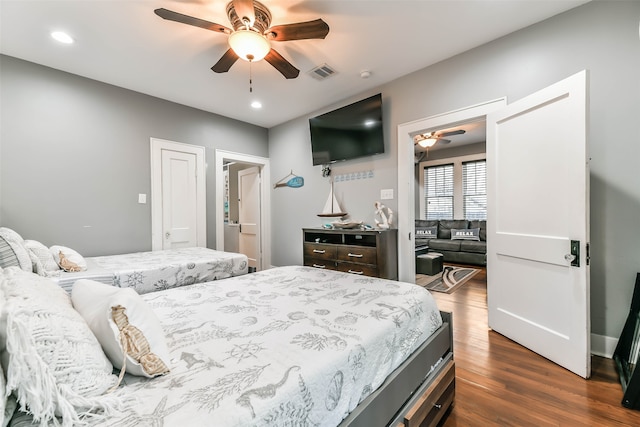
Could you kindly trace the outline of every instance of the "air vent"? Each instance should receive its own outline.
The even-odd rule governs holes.
[[[317,80],[323,80],[335,74],[337,72],[336,71],[326,64],[317,67],[309,71],[309,76],[310,75]]]

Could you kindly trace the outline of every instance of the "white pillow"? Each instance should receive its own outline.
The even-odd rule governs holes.
[[[29,254],[27,250],[23,245],[24,240],[22,238],[18,233],[11,229],[4,227],[0,227],[0,235],[9,245],[17,257],[18,263],[21,269],[26,271],[33,272],[33,266]]]
[[[30,255],[35,255],[37,259],[36,263],[34,265],[34,272],[40,275],[47,275],[51,272],[56,272],[60,270],[60,268],[49,249],[43,244],[38,241],[32,240],[24,240],[23,245],[30,253]],[[31,256],[32,261],[36,260]]]
[[[75,425],[86,414],[102,411],[107,414],[122,407],[124,402],[117,394],[103,394],[119,381],[112,373],[112,366],[104,354],[97,340],[80,314],[73,309],[70,298],[64,290],[49,279],[22,271],[16,267],[9,267],[1,271],[0,284],[4,299],[0,316],[0,343],[7,343],[0,356],[6,373],[7,392],[14,392],[21,408],[26,408],[33,416],[36,421],[44,425],[59,415],[64,426]]]
[[[16,241],[20,243],[22,243],[24,240],[21,235],[14,230],[6,227],[0,227],[0,235],[1,235],[7,239]]]
[[[126,361],[126,372],[134,375],[152,378],[169,372],[170,357],[163,330],[155,313],[133,289],[115,287],[91,280],[81,279],[74,283],[71,296],[74,307],[82,315],[102,346],[106,354],[116,368],[122,368],[124,359],[124,353],[121,334],[128,347],[140,349],[139,354],[130,354],[131,350],[127,352]]]
[[[72,249],[64,246],[54,245],[49,248],[50,252],[53,257],[55,262],[62,268],[60,264],[60,252],[62,252],[67,259],[72,262],[76,264],[80,267],[81,271],[85,271],[87,269],[87,265],[86,261],[79,253]]]

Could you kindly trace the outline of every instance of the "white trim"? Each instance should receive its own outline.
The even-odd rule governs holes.
[[[591,354],[607,358],[612,358],[616,347],[618,342],[618,338],[595,334],[591,333]]]
[[[163,250],[162,227],[162,150],[168,150],[192,154],[196,155],[196,172],[197,176],[196,183],[197,201],[196,238],[197,240],[196,245],[200,247],[207,247],[206,218],[206,182],[205,149],[204,147],[150,137],[151,165],[151,196],[152,250]]]
[[[413,237],[415,220],[415,201],[414,192],[415,188],[413,135],[422,132],[431,131],[479,120],[483,120],[488,113],[503,107],[508,103],[505,97],[453,111],[401,124],[397,128],[398,170],[398,256],[399,280],[413,283],[415,279],[415,262]]]
[[[463,177],[462,164],[466,162],[481,160],[486,160],[486,153],[480,153],[469,155],[452,157],[444,159],[419,162],[419,180],[418,184],[419,188],[418,194],[420,195],[419,200],[420,209],[418,210],[423,217],[426,210],[424,192],[424,169],[427,167],[450,164],[453,164],[454,170],[454,194],[453,198],[454,204],[454,219],[461,219],[464,217],[463,212]]]
[[[261,197],[261,228],[260,249],[262,253],[261,262],[262,266],[271,266],[271,255],[270,250],[271,246],[270,197],[270,160],[267,158],[215,149],[215,163],[216,185],[215,197],[216,215],[216,250],[224,250],[224,173],[223,168],[224,160],[227,160],[255,165],[260,167]]]

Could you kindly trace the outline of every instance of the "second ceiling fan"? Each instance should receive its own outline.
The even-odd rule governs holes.
[[[441,132],[430,132],[419,134],[414,136],[414,144],[419,145],[424,148],[428,148],[432,146],[437,142],[443,144],[447,144],[452,141],[444,138],[446,137],[456,135],[460,135],[466,133],[466,131],[462,129],[457,130]]]
[[[272,17],[268,8],[260,2],[253,0],[234,0],[227,4],[226,12],[233,29],[213,22],[193,17],[162,8],[156,9],[155,13],[164,19],[186,24],[229,35],[229,48],[211,69],[217,73],[226,73],[239,58],[252,62],[264,59],[280,72],[285,78],[290,79],[296,78],[300,71],[271,47],[271,41],[287,41],[307,39],[324,39],[329,31],[329,26],[321,19],[304,22],[271,26]]]

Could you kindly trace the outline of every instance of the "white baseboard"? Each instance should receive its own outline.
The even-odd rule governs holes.
[[[612,358],[616,347],[617,346],[618,338],[611,337],[595,334],[591,334],[591,353],[595,355],[608,358]]]

